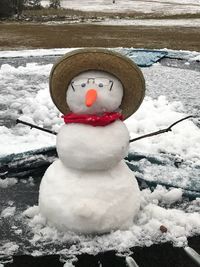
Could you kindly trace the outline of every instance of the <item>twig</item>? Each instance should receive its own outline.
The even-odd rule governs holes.
[[[16,124],[20,123],[31,127],[32,128],[33,128],[46,132],[56,135],[57,135],[57,133],[53,131],[40,127],[36,125],[34,125],[30,123],[17,119],[16,122]]]
[[[171,125],[168,128],[164,129],[141,136],[130,140],[129,142],[131,143],[144,138],[149,137],[160,134],[170,131],[171,131],[171,128],[182,121],[192,117],[194,116],[188,116],[175,122]],[[30,126],[32,128],[33,128],[46,132],[56,135],[57,135],[57,133],[53,131],[40,127],[36,125],[34,125],[30,123],[17,119],[16,122],[16,124],[21,123],[25,125]]]
[[[162,129],[158,131],[147,134],[136,138],[130,140],[129,143],[137,141],[144,138],[153,136],[161,134],[167,132],[172,131],[172,129],[171,128],[177,124],[189,118],[194,117],[190,115],[191,116],[188,116],[177,121],[170,125],[168,128]]]

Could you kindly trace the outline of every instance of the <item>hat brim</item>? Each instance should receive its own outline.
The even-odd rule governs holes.
[[[51,71],[50,78],[50,93],[53,101],[62,114],[66,114],[70,112],[69,108],[66,101],[66,92],[70,83],[74,77],[85,71],[94,70],[104,71],[110,73],[116,77],[120,80],[123,86],[123,98],[121,103],[120,108],[125,119],[132,115],[138,109],[142,102],[145,94],[145,81],[143,75],[141,71],[135,63],[131,60],[124,56],[119,53],[111,51],[106,49],[96,48],[89,48],[87,49],[78,49],[73,51],[66,54],[56,63],[54,65]]]

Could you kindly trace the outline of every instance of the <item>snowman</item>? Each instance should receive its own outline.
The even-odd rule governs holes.
[[[86,234],[100,234],[119,229],[127,229],[133,224],[133,220],[140,208],[140,191],[133,172],[128,168],[123,159],[128,155],[129,133],[123,121],[135,112],[139,107],[144,97],[145,87],[144,79],[140,70],[132,61],[118,53],[109,50],[97,49],[79,49],[65,55],[53,66],[50,77],[50,93],[53,101],[63,115],[64,123],[57,136],[57,142],[56,146],[59,159],[52,163],[46,171],[41,181],[39,195],[39,206],[40,212],[46,219],[48,224],[55,227],[61,231],[71,231]]]

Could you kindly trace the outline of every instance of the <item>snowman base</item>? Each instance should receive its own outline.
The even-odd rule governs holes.
[[[114,168],[102,171],[87,171],[71,169],[64,166],[62,162],[58,159],[48,168],[43,178],[40,186],[39,203],[39,208],[42,215],[46,218],[49,225],[54,226],[61,231],[71,231],[84,234],[99,233],[104,233],[119,229],[127,229],[132,225],[134,216],[137,214],[140,206],[140,193],[138,185],[133,173],[127,166],[124,161],[119,162]]]

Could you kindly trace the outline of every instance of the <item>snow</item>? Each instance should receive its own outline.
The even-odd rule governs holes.
[[[79,0],[62,0],[61,5],[66,8],[85,11],[102,12],[117,13],[124,13],[124,16],[127,15],[136,13],[135,15],[137,18],[137,13],[144,14],[152,13],[155,17],[157,15],[162,17],[164,15],[190,14],[200,13],[200,1],[192,0],[171,0],[167,1],[163,0],[150,0],[152,1],[144,0],[116,0],[115,4],[112,3],[112,0],[97,0],[93,1],[87,0],[83,0],[81,6]],[[44,24],[63,24],[67,23],[74,24],[81,23],[90,23],[99,25],[116,25],[120,26],[124,25],[145,26],[158,26],[156,27],[165,26],[188,27],[200,27],[200,19],[196,18],[188,19],[142,19],[120,19],[116,14],[116,18],[104,18],[99,15],[96,19],[87,19],[83,22],[83,20],[79,18],[66,21],[51,21]],[[47,6],[49,3],[49,1],[42,1],[43,6]]]
[[[15,178],[9,178],[1,179],[0,177],[0,188],[6,188],[14,185],[19,181]]]
[[[25,151],[46,146],[50,146],[54,145],[56,140],[55,136],[19,124],[14,127],[14,120],[17,118],[48,128],[58,131],[63,122],[61,116],[49,97],[48,84],[48,78],[52,64],[41,65],[37,63],[29,63],[24,66],[16,67],[6,64],[2,65],[0,71],[0,85],[1,91],[0,100],[1,104],[0,119],[8,118],[8,125],[0,126],[1,143],[1,155]],[[147,95],[140,109],[131,117],[125,122],[131,134],[131,138],[168,126],[175,121],[187,115],[198,113],[198,91],[200,75],[199,72],[190,70],[169,68],[156,63],[150,68],[142,69],[147,85]],[[161,151],[178,154],[184,158],[199,160],[199,143],[199,128],[190,120],[178,124],[174,127],[173,132],[164,134],[156,137],[142,140],[131,144],[130,151],[138,151],[150,153],[156,153]],[[194,99],[193,107],[192,109],[188,98]],[[50,49],[49,53],[53,53]]]
[[[62,126],[57,137],[57,150],[59,157],[62,161],[64,165],[70,168],[80,169],[85,170],[104,170],[114,166],[121,160],[126,157],[128,152],[129,138],[129,134],[127,129],[123,122],[119,121],[115,121],[115,122],[105,127],[95,127],[88,125],[84,125],[70,124]],[[116,133],[111,136],[111,132]]]
[[[151,154],[160,153],[160,152],[165,153],[177,155],[184,159],[192,159],[197,162],[200,160],[199,150],[200,138],[200,130],[191,120],[187,120],[173,127],[171,132],[166,133],[155,137],[147,138],[141,141],[133,142],[130,146],[130,152],[142,152]],[[169,102],[165,96],[160,96],[156,99],[154,99],[147,97],[136,114],[128,119],[126,122],[126,124],[130,132],[132,138],[143,135],[143,134],[166,128],[174,122],[178,120],[187,116],[188,114],[183,113],[183,105],[179,101]]]
[[[60,55],[64,54],[73,50],[75,50],[75,48],[60,48],[56,49],[36,49],[30,50],[32,49],[27,50],[7,51],[0,51],[0,58],[6,58],[25,57],[23,58],[32,57],[43,56]]]
[[[9,58],[11,59],[21,57],[25,58],[36,57],[56,56],[60,56],[71,51],[81,48],[55,48],[53,49],[36,49],[30,50],[32,49],[26,50],[16,50],[0,51],[0,59],[4,59]],[[187,51],[183,50],[177,51],[172,50],[165,48],[167,49],[155,50],[158,51],[167,51],[171,54],[170,55],[174,54],[175,57],[177,54],[183,58],[188,58],[193,61],[198,60],[200,56],[199,52],[193,51]],[[123,53],[123,50],[128,50],[125,48],[120,47],[122,48],[120,48],[115,49]],[[196,21],[196,18],[191,21]],[[133,47],[129,49],[131,49],[135,50]],[[147,20],[143,20],[141,21],[145,21]],[[135,20],[138,21],[140,20]],[[162,20],[165,21],[167,20]],[[135,49],[138,50],[140,49]]]
[[[14,216],[16,209],[16,207],[8,207],[4,209],[1,213],[0,217],[6,218],[12,216]]]
[[[86,234],[97,233],[104,233],[116,229],[125,229],[131,225],[134,217],[138,211],[140,202],[138,186],[134,176],[125,163],[120,162],[128,154],[129,137],[129,133],[123,122],[119,121],[115,122],[105,127],[94,127],[90,125],[71,124],[63,125],[59,131],[56,144],[59,160],[53,163],[47,170],[40,184],[39,199],[39,206],[41,214],[46,218],[49,225],[53,225],[58,229],[65,231],[69,230]],[[123,94],[123,88],[121,82],[112,75],[101,71],[86,71],[75,77],[67,89],[67,103],[71,111],[77,114],[98,114],[104,112],[113,112],[120,107]],[[88,93],[88,92],[95,92],[95,98],[88,106],[87,99]]]
[[[62,266],[65,267],[74,267],[75,265],[74,266],[72,262],[67,262]]]
[[[197,56],[191,59],[191,61],[200,61],[200,55],[197,55]]]
[[[173,189],[169,192],[165,194],[163,198],[164,202],[169,203],[170,203],[170,204],[180,200],[182,199],[182,193],[183,195],[182,189],[179,188],[175,188]]]
[[[73,231],[77,233],[93,234],[98,233],[105,233],[117,229],[126,229],[132,225],[133,218],[137,215],[140,203],[140,192],[134,174],[123,161],[119,161],[119,163],[107,170],[89,170],[69,168],[64,165],[61,160],[57,160],[48,168],[41,181],[39,195],[39,208],[42,215],[46,218],[49,225],[53,226],[62,231]],[[33,217],[39,219],[40,214]],[[109,154],[106,159],[109,163]],[[76,162],[78,167],[78,159]]]
[[[17,68],[7,64],[2,65],[0,74],[1,78],[0,84],[1,90],[0,100],[1,104],[0,117],[4,118],[7,116],[11,124],[15,124],[15,120],[18,118],[30,122],[35,122],[39,125],[47,127],[53,122],[55,123],[61,121],[57,111],[50,98],[46,97],[47,89],[47,76],[48,76],[52,65],[47,65],[43,66],[35,63],[30,63],[25,67],[21,66]],[[5,126],[0,126],[1,140],[1,155],[24,151],[44,146],[50,146],[55,143],[55,137],[47,133],[44,134],[37,130],[31,130],[27,127],[22,127],[22,125],[16,125],[15,127],[9,128]],[[9,146],[7,146],[7,142],[9,142]],[[26,78],[28,74],[29,79]],[[51,111],[49,115],[49,110]]]
[[[74,90],[71,85],[71,83],[68,87],[67,92],[67,103],[71,111],[78,114],[92,114],[106,112],[111,112],[117,110],[120,106],[123,94],[123,87],[120,81],[114,76],[105,72],[101,71],[86,71],[73,78]],[[97,93],[97,98],[95,104],[89,107],[85,105],[86,97],[86,92],[90,89],[95,89]],[[103,80],[104,84],[102,88],[98,86],[100,85],[95,83],[102,83]],[[88,82],[89,77],[97,79],[95,81],[90,79]],[[81,84],[85,84],[85,87],[82,87]],[[114,83],[110,83],[111,80]],[[110,89],[112,85],[112,89]]]
[[[26,216],[31,218],[32,217],[33,217],[39,213],[38,206],[34,205],[35,206],[29,207],[26,211],[25,210],[23,214]]]
[[[189,204],[186,211],[182,210],[180,205],[179,210],[170,206],[177,202],[181,203],[180,191],[174,191],[174,189],[167,189],[158,185],[152,193],[150,189],[145,189],[141,191],[141,208],[131,227],[126,230],[117,230],[107,234],[92,236],[76,234],[68,231],[64,232],[60,232],[53,227],[48,226],[45,221],[45,219],[39,214],[38,216],[39,209],[35,208],[35,215],[31,212],[33,217],[28,219],[27,222],[34,235],[30,241],[33,245],[37,242],[53,242],[54,244],[67,243],[72,245],[64,249],[58,253],[71,257],[83,253],[94,254],[108,250],[115,250],[118,252],[128,252],[129,248],[135,246],[149,246],[154,243],[170,241],[176,246],[183,246],[187,245],[187,237],[193,235],[200,234],[200,216],[199,209],[200,199],[195,200]],[[162,233],[160,230],[160,225],[164,225],[167,229],[167,233]],[[167,204],[167,199],[169,199],[168,205],[163,206],[163,203]]]
[[[4,254],[8,256],[11,255],[12,257],[13,253],[14,253],[18,250],[19,246],[14,242],[8,242],[1,247],[0,248],[0,253],[3,253],[1,254],[6,253]]]
[[[95,22],[95,21],[91,24],[100,25],[106,25],[125,26],[154,26],[158,27],[165,26],[184,27],[200,27],[200,19],[141,19],[106,19],[104,20]]]
[[[38,206],[28,211],[30,219],[26,219],[29,226],[34,235],[30,242],[33,244],[37,242],[47,242],[51,241],[57,243],[68,242],[72,245],[62,251],[61,254],[75,255],[86,252],[94,254],[103,251],[113,249],[117,251],[124,251],[135,245],[148,246],[154,243],[170,241],[177,246],[186,246],[188,237],[200,233],[200,198],[189,203],[185,211],[180,206],[173,208],[173,203],[180,203],[182,199],[182,189],[169,189],[159,186],[152,192],[148,189],[144,189],[141,193],[141,209],[132,226],[126,231],[118,230],[108,234],[94,237],[79,235],[69,232],[61,233],[52,227],[46,226],[46,220],[39,213]],[[17,67],[7,64],[3,64],[0,70],[0,86],[1,90],[0,101],[1,105],[0,118],[7,118],[5,126],[0,126],[1,148],[1,155],[18,152],[55,144],[55,136],[19,125],[12,124],[12,119],[21,116],[24,120],[29,121],[41,126],[52,128],[57,131],[63,123],[58,111],[51,102],[48,89],[48,77],[52,64],[41,65],[37,63],[29,63],[24,66]],[[191,114],[197,115],[199,111],[199,85],[200,75],[199,71],[163,66],[159,63],[149,68],[142,69],[147,84],[147,93],[143,103],[139,110],[125,122],[128,128],[132,138],[156,130],[164,128],[179,119]],[[150,180],[159,177],[168,182],[174,175],[182,178],[180,186],[187,185],[191,177],[187,174],[196,166],[200,166],[200,132],[198,120],[194,118],[183,122],[175,126],[171,132],[132,143],[130,147],[130,152],[145,153],[159,157],[175,155],[183,161],[184,169],[179,169],[174,166],[163,166],[164,170],[149,164],[146,160],[142,160],[138,163],[144,171],[144,176]],[[11,254],[18,250],[18,245],[14,243],[7,243],[3,248],[3,252]],[[168,228],[167,233],[161,233],[159,229],[162,224]],[[50,50],[44,53],[48,54],[55,53]],[[18,54],[23,53],[14,51],[13,56]],[[35,51],[41,56],[43,52]],[[196,176],[193,171],[192,177]],[[200,173],[196,172],[197,178]]]
[[[144,0],[116,0],[115,4],[112,3],[112,0],[96,0],[92,1],[88,0],[83,0],[81,6],[79,0],[62,0],[61,5],[66,8],[78,10],[89,11],[94,11],[98,12],[99,11],[116,13],[117,12],[141,12],[145,13],[164,14],[162,13],[169,14],[194,13],[200,12],[200,2],[195,0],[168,0],[170,1],[162,0],[150,0],[152,1]],[[42,1],[42,4],[45,6],[49,4],[49,1]]]

